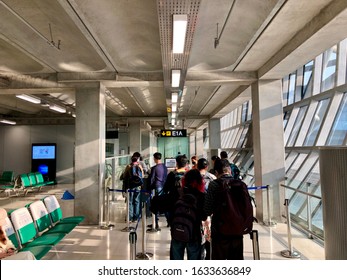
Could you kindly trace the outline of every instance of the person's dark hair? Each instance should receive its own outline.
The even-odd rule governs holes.
[[[214,161],[219,158],[219,157],[215,155],[211,157],[211,160]]]
[[[183,187],[192,188],[199,190],[200,192],[204,192],[205,191],[204,182],[199,170],[195,169],[190,169],[192,170],[187,171],[182,179],[182,185]]]
[[[182,168],[186,166],[188,162],[188,160],[186,156],[187,155],[180,155],[176,157],[176,164],[178,168]]]
[[[134,157],[140,158],[141,154],[138,152],[134,152],[133,154],[133,158]]]
[[[221,151],[220,154],[220,158],[223,159],[227,159],[228,157],[228,155],[226,151]]]
[[[216,159],[214,166],[214,170],[218,172],[218,174],[221,174],[226,173],[231,174],[230,164],[228,160],[224,159]]]
[[[162,156],[162,154],[158,152],[157,152],[153,154],[153,157],[158,160],[161,160]]]
[[[198,170],[201,170],[207,168],[209,164],[208,165],[208,161],[204,158],[200,158],[198,161],[197,166]]]
[[[131,162],[133,163],[138,161],[138,157],[134,156],[131,158]]]

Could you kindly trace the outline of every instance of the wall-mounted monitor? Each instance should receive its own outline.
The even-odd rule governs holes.
[[[56,159],[56,144],[32,144],[32,159]]]
[[[175,168],[176,166],[176,159],[174,158],[165,158],[165,164],[167,168]]]
[[[31,169],[32,172],[41,172],[44,176],[45,180],[56,180],[56,165],[57,147],[55,143],[32,143],[32,156],[31,160],[32,164]]]

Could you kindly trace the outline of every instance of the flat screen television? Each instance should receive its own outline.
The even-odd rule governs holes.
[[[176,166],[176,159],[174,158],[165,158],[165,164],[167,168],[175,168]]]
[[[32,144],[32,159],[56,159],[56,144]]]

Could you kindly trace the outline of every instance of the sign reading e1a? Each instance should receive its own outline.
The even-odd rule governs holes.
[[[161,137],[186,137],[187,135],[186,129],[183,129],[179,130],[161,130]]]

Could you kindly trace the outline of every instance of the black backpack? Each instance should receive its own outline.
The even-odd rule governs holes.
[[[143,177],[142,172],[140,168],[137,164],[135,164],[130,167],[129,188],[133,188],[144,185],[143,184]]]
[[[173,215],[171,223],[171,235],[172,239],[183,242],[189,242],[193,241],[197,239],[196,232],[195,228],[198,222],[197,200],[195,196],[191,194],[183,194],[178,200],[175,204],[174,207]]]
[[[249,194],[246,184],[240,180],[236,180],[231,177],[223,177],[216,180],[219,185],[218,191],[216,193],[217,208],[213,214],[212,219],[212,233],[230,236],[231,235],[238,235],[238,236],[250,233],[253,228],[253,220],[254,222],[252,200]]]

